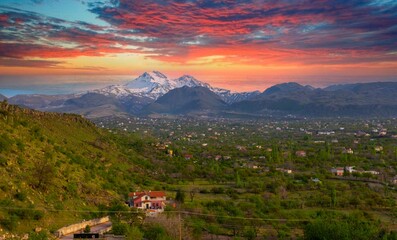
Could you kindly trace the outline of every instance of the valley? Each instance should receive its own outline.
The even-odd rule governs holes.
[[[367,233],[359,239],[376,239],[380,235],[384,239],[394,239],[396,227],[396,201],[397,119],[295,119],[243,120],[223,118],[214,119],[186,117],[170,118],[117,117],[96,119],[95,124],[77,115],[39,112],[3,103],[1,105],[1,168],[2,173],[0,206],[2,231],[0,236],[21,236],[27,233],[35,237],[34,229],[40,228],[49,236],[61,227],[81,220],[110,215],[112,220],[115,234],[125,235],[129,239],[138,239],[144,237],[151,239],[176,239],[182,234],[184,239],[211,239],[215,237],[253,239],[313,239],[319,233],[336,234],[331,228],[340,228],[348,236]],[[157,217],[145,217],[143,223],[141,213],[125,205],[129,193],[136,191],[163,191],[167,198],[165,212]],[[172,227],[171,223],[182,225],[181,232]],[[320,228],[331,219],[335,222],[326,228]]]

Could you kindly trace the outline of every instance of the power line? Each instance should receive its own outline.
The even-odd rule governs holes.
[[[265,221],[294,222],[305,222],[312,221],[309,219],[298,219],[276,218],[258,218],[248,217],[230,216],[226,215],[208,214],[195,212],[185,211],[165,211],[164,214],[169,213],[192,215],[210,217],[227,218],[231,219],[248,220]],[[116,211],[104,211],[106,210],[101,211],[97,210],[98,211],[90,210],[60,210],[41,208],[36,209],[32,208],[9,207],[0,207],[0,209],[15,210],[29,210],[34,211],[39,210],[53,212],[65,212],[88,213],[137,213],[139,212],[125,211],[118,210]]]

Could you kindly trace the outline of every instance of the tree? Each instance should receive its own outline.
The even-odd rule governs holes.
[[[184,203],[185,195],[185,193],[179,189],[178,190],[176,194],[175,200],[179,203],[182,204],[180,203]]]
[[[89,225],[86,225],[85,230],[84,228],[84,233],[90,233],[91,231],[91,229]]]
[[[240,172],[236,171],[236,187],[242,187],[242,184],[239,173]]]
[[[192,188],[194,189],[191,189],[189,193],[190,195],[191,202],[193,202],[194,197],[198,191],[198,189],[196,188]]]
[[[38,189],[45,190],[48,188],[48,187],[52,182],[55,177],[55,166],[51,159],[47,158],[39,159],[34,163],[32,170],[32,183],[33,187]]]
[[[363,240],[378,239],[380,231],[379,224],[369,221],[365,217],[358,214],[354,214],[349,216],[344,216],[341,218],[334,216],[324,216],[310,223],[305,227],[304,232],[304,239],[309,240],[317,240],[315,239],[329,240],[333,239],[344,240],[352,239]]]
[[[125,239],[130,240],[139,240],[143,239],[143,234],[141,230],[137,227],[135,226],[133,226],[129,228],[127,234],[127,238]]]
[[[334,187],[331,191],[331,206],[334,207],[336,206],[337,202],[336,191]]]

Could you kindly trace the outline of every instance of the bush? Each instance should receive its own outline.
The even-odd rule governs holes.
[[[184,203],[185,195],[185,193],[179,189],[176,194],[175,200],[180,203]]]
[[[91,229],[89,225],[86,225],[85,230],[84,228],[84,233],[90,233],[91,231]]]
[[[25,201],[27,197],[26,193],[22,192],[17,192],[14,196],[14,198],[20,201]]]
[[[157,224],[156,225],[152,225],[148,227],[145,231],[144,236],[144,238],[154,240],[169,240],[173,239],[169,236],[168,235],[165,229],[161,226]]]
[[[16,215],[12,215],[7,218],[1,219],[0,220],[0,225],[4,227],[6,229],[10,231],[14,231],[15,230],[17,226],[18,218]]]
[[[125,239],[130,240],[142,240],[144,235],[140,229],[137,227],[133,226],[128,229],[127,238]]]
[[[3,134],[0,136],[0,152],[4,152],[9,150],[11,147],[13,142],[12,139],[11,139],[7,136],[9,135]]]
[[[38,232],[33,232],[29,234],[29,238],[27,239],[32,240],[45,240],[49,239],[49,237],[48,233],[44,231],[39,231],[41,232],[36,233]]]
[[[112,233],[116,235],[127,235],[128,229],[128,225],[124,223],[114,223],[112,226]]]
[[[304,239],[310,240],[315,239],[332,240],[330,239],[346,240],[350,239],[365,240],[376,239],[380,231],[379,226],[371,222],[364,219],[361,219],[357,216],[349,216],[338,219],[334,217],[324,217],[308,224],[304,230]]]
[[[217,194],[223,194],[225,191],[223,187],[213,187],[211,190],[212,193]]]
[[[7,159],[2,155],[0,155],[0,166],[4,166],[3,167],[7,165]]]

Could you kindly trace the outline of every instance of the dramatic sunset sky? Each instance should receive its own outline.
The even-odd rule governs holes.
[[[33,87],[50,90],[54,85],[72,89],[78,86],[84,88],[121,82],[133,79],[145,71],[158,70],[171,77],[189,74],[214,86],[228,88],[236,91],[263,90],[273,84],[291,81],[318,86],[340,83],[377,81],[397,81],[397,0],[297,0],[152,0],[0,0],[0,89],[20,89]]]

